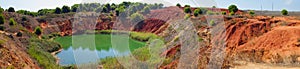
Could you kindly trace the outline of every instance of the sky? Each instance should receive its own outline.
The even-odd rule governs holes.
[[[48,8],[49,9],[53,9],[56,7],[61,7],[64,5],[71,6],[74,4],[84,3],[88,3],[95,2],[103,4],[104,3],[120,3],[124,1],[139,2],[151,3],[156,2],[165,4],[165,6],[170,6],[175,5],[178,3],[182,4],[183,5],[188,4],[194,7],[200,7],[198,6],[205,7],[209,7],[216,6],[220,8],[227,8],[228,6],[233,4],[239,6],[237,7],[243,10],[250,10],[248,9],[255,10],[266,10],[273,11],[271,10],[278,11],[279,11],[283,9],[286,9],[290,11],[300,11],[300,0],[0,0],[0,5],[1,7],[6,9],[10,7],[14,7],[17,10],[22,10],[20,9],[32,11],[37,11],[40,9]],[[272,3],[273,5],[273,10],[272,7]]]

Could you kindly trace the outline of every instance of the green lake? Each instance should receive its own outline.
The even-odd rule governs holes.
[[[116,39],[120,42],[116,43],[113,44],[116,44],[118,46],[123,46],[124,43],[124,48],[120,48],[116,49],[113,47],[112,46],[112,35],[108,34],[97,34],[93,35],[76,35],[72,36],[58,37],[54,39],[55,41],[60,43],[64,49],[59,53],[57,55],[60,60],[60,64],[63,65],[81,64],[94,63],[101,61],[100,59],[102,59],[108,57],[115,57],[115,53],[118,53],[119,56],[121,52],[122,55],[129,55],[130,53],[131,52],[136,49],[145,46],[145,42],[143,42],[132,39],[125,35],[126,36],[120,35],[113,35],[113,38],[118,38]],[[128,46],[126,50],[126,44],[130,45]],[[129,48],[130,50],[127,49]]]

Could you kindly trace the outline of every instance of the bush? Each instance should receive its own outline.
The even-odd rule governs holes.
[[[284,8],[281,12],[282,15],[288,15],[288,11],[285,9]]]
[[[230,12],[229,16],[230,14],[231,16],[236,14],[234,12]]]
[[[235,13],[239,10],[238,9],[236,5],[230,5],[228,8],[229,11]]]
[[[150,13],[150,9],[147,5],[141,12],[144,14],[146,14]]]
[[[27,21],[29,19],[25,16],[22,16],[22,21]]]
[[[249,14],[253,16],[254,14],[255,16],[255,13],[252,9],[251,11],[250,9]]]
[[[5,29],[5,27],[1,25],[0,28],[1,31],[4,31]]]
[[[191,13],[192,11],[190,7],[185,7],[184,10],[185,13]]]
[[[71,11],[70,7],[65,5],[62,7],[62,13],[67,13]]]
[[[199,9],[194,10],[194,16],[198,16],[199,14],[203,14],[202,13],[201,9],[197,8]]]
[[[215,25],[215,21],[213,20],[211,20],[210,23],[211,26],[214,26]]]
[[[41,35],[42,33],[42,29],[40,27],[36,27],[34,33],[37,35]]]
[[[20,33],[19,31],[16,35],[16,36],[21,37],[22,35],[21,31]]]
[[[9,7],[8,12],[15,12],[14,8],[13,7]]]
[[[212,6],[212,8],[218,8],[216,6]]]
[[[187,19],[191,17],[191,15],[190,14],[186,14],[184,18],[185,19]]]
[[[224,12],[222,12],[222,15],[226,15],[227,14],[224,10]]]
[[[54,13],[59,14],[61,14],[61,9],[58,7],[57,6]]]
[[[139,22],[143,20],[144,20],[144,19],[143,15],[142,15],[138,13],[135,13],[131,15],[130,18],[131,22]]]
[[[0,15],[0,24],[4,24],[5,23],[5,19],[3,15]]]
[[[177,7],[181,7],[181,6],[178,2],[176,5]]]
[[[9,25],[11,25],[12,26],[17,24],[13,18],[10,18]]]
[[[79,6],[79,4],[75,4],[72,6],[71,7],[72,12],[76,12]]]
[[[183,7],[192,7],[190,5],[186,5]]]

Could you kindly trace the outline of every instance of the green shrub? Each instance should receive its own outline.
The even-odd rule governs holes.
[[[199,9],[194,10],[194,16],[198,16],[199,14],[203,14],[202,13],[201,9],[197,8]]]
[[[251,11],[250,9],[249,14],[253,16],[254,14],[255,16],[255,13],[252,9]]]
[[[190,7],[185,7],[184,10],[185,13],[191,13],[192,11]]]
[[[62,13],[67,13],[71,11],[70,7],[65,5],[62,7]]]
[[[144,20],[144,19],[143,15],[142,15],[138,13],[135,13],[131,15],[130,18],[131,22],[139,22],[143,20]]]
[[[150,9],[147,5],[141,12],[144,14],[146,14],[150,13]]]
[[[231,16],[236,14],[234,12],[230,12],[229,16],[230,15]]]
[[[12,26],[17,24],[13,18],[10,18],[9,25]]]
[[[192,16],[190,14],[186,14],[184,18],[184,19],[188,19]]]
[[[22,36],[22,32],[18,32],[16,35],[16,36],[21,37]]]
[[[213,15],[216,14],[212,11],[207,11],[207,15]]]
[[[15,12],[14,8],[13,7],[9,7],[8,12]]]
[[[212,8],[218,8],[216,6],[212,6]]]
[[[0,45],[2,45],[7,42],[4,40],[0,40]]]
[[[0,25],[0,30],[3,31],[5,30],[5,27],[2,25]]]
[[[181,6],[178,2],[176,5],[177,7],[181,7]]]
[[[42,33],[42,29],[40,27],[36,27],[34,33],[37,35],[41,35]]]
[[[75,4],[72,6],[71,7],[72,12],[76,12],[79,6],[79,4]]]
[[[226,15],[227,14],[224,10],[222,13],[222,15]]]
[[[183,7],[192,7],[190,5],[186,5]]]
[[[236,5],[230,5],[228,8],[229,11],[235,13],[239,10],[238,9]]]
[[[59,14],[61,14],[61,9],[58,7],[57,6],[54,13]]]
[[[5,17],[2,15],[0,15],[0,24],[4,24],[5,22]]]
[[[284,8],[281,12],[282,15],[288,15],[288,11],[285,9]]]
[[[21,20],[23,21],[27,21],[29,19],[25,16],[24,17],[23,15]]]
[[[215,25],[215,21],[213,20],[211,20],[210,23],[211,26],[214,26]]]

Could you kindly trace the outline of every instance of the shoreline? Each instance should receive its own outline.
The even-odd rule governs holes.
[[[59,64],[60,60],[56,55],[58,53],[62,51],[63,49],[64,48],[60,48],[60,49],[51,53],[51,55],[55,58],[56,62],[56,64]]]

